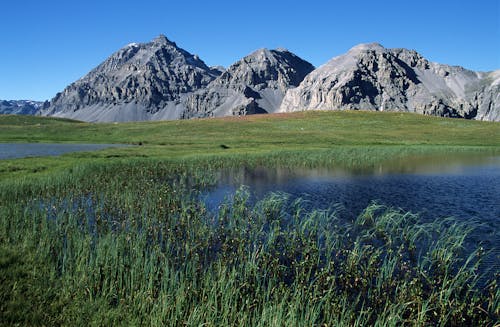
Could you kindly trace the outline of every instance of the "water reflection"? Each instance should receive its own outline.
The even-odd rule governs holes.
[[[276,168],[262,167],[251,168],[247,167],[241,167],[237,169],[225,170],[220,171],[218,175],[219,184],[271,185],[288,184],[291,179],[297,179],[318,180],[322,181],[334,179],[353,179],[367,176],[371,177],[378,176],[407,174],[414,175],[455,175],[474,174],[483,169],[494,169],[500,167],[500,157],[484,156],[458,155],[451,156],[445,156],[410,157],[383,162],[373,167],[358,168],[354,169],[338,168],[290,168],[280,167]]]
[[[298,169],[258,167],[253,169],[246,167],[237,169],[220,171],[217,186],[205,194],[208,208],[215,211],[225,198],[230,196],[242,185],[248,186],[252,195],[252,201],[256,201],[270,192],[281,191],[290,194],[292,199],[302,197],[309,209],[327,209],[333,207],[337,208],[344,219],[354,219],[373,201],[389,206],[417,213],[426,221],[446,217],[454,217],[460,220],[476,221],[482,224],[471,237],[470,241],[476,244],[483,244],[487,249],[497,248],[490,259],[495,267],[500,268],[500,254],[497,247],[500,242],[500,230],[497,226],[500,222],[500,157],[458,156],[448,157],[418,157],[388,162],[369,169],[359,170],[337,169]]]

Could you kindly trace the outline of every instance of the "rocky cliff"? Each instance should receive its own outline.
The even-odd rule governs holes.
[[[298,86],[305,76],[315,69],[311,64],[288,51],[284,49],[269,50],[265,49],[260,49],[245,57],[232,65],[204,89],[196,92],[186,98],[185,105],[186,109],[183,118],[254,114],[259,113],[272,113],[278,110],[285,93],[290,87]]]
[[[461,67],[444,65],[430,62],[415,51],[403,49],[386,49],[377,43],[358,45],[345,54],[334,58],[308,75],[297,88],[288,90],[280,108],[281,112],[318,109],[325,110],[344,110],[353,109],[360,110],[403,111],[440,116],[487,120],[500,120],[499,83],[499,71],[484,73],[467,70]]]
[[[82,78],[69,86],[43,106],[42,115],[58,116],[88,121],[121,121],[178,119],[309,110],[360,110],[401,111],[432,115],[482,120],[500,121],[500,70],[492,72],[475,72],[459,67],[430,62],[415,51],[404,49],[387,49],[376,43],[358,45],[343,55],[334,58],[315,70],[311,64],[285,49],[260,49],[241,59],[227,69],[208,67],[202,60],[179,47],[164,36],[160,36],[150,42],[140,44],[132,43],[118,51]]]
[[[132,43],[115,53],[105,61],[79,80],[73,83],[60,93],[56,95],[44,109],[41,114],[79,119],[87,121],[122,121],[160,119],[178,119],[183,111],[181,100],[187,94],[193,92],[206,86],[221,73],[218,69],[209,68],[197,57],[180,48],[161,34],[151,42],[140,44]]]

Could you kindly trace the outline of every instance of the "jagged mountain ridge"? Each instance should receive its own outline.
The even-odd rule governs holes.
[[[400,49],[386,49],[378,43],[358,45],[345,54],[334,58],[308,75],[297,88],[291,89],[286,94],[279,111],[286,112],[301,110],[344,110],[351,109],[360,110],[403,111],[440,116],[470,118],[482,120],[500,120],[500,111],[498,98],[499,88],[498,71],[489,73],[474,72],[457,66],[452,66],[429,62],[414,50]]]
[[[119,121],[161,119],[177,119],[182,111],[179,104],[183,96],[206,86],[221,73],[218,69],[210,68],[196,56],[180,48],[161,34],[151,42],[142,44],[132,43],[119,50],[81,79],[73,83],[55,97],[44,109],[42,114],[68,117],[90,121]]]
[[[31,115],[36,115],[43,106],[44,102],[40,101],[26,100],[0,100],[0,114],[8,114]]]
[[[133,43],[121,49],[81,79],[73,83],[44,106],[40,114],[59,116],[88,121],[122,121],[176,119],[320,109],[325,110],[368,110],[405,111],[444,116],[486,120],[500,120],[499,96],[500,86],[499,71],[487,73],[475,72],[460,67],[444,65],[430,62],[413,50],[399,49],[386,49],[378,44],[361,44],[316,69],[308,62],[283,49],[270,50],[260,49],[245,57],[226,69],[208,67],[196,56],[180,48],[161,34],[151,42],[140,44]]]
[[[270,50],[266,49],[259,49],[232,65],[205,88],[192,94],[186,98],[185,105],[186,110],[183,118],[224,116],[233,115],[241,115],[263,113],[272,113],[279,109],[281,102],[286,91],[291,87],[298,86],[305,76],[313,70],[314,66],[285,49]]]

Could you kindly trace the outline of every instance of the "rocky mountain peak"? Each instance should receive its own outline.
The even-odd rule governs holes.
[[[284,91],[291,86],[297,86],[307,74],[315,68],[311,64],[303,60],[290,52],[281,50],[271,50],[263,48],[251,53],[232,65],[220,76],[216,82],[227,85],[234,86],[242,84],[247,85],[251,85],[258,88],[264,88],[268,87],[272,84],[272,88],[280,88]]]
[[[462,68],[439,64],[430,62],[414,50],[400,49],[386,49],[377,43],[357,45],[345,54],[334,58],[308,75],[298,87],[288,91],[280,107],[280,112],[310,109],[337,110],[354,109],[358,110],[405,111],[444,116],[483,119],[491,119],[492,113],[499,111],[490,109],[498,105],[494,97],[481,98],[477,95],[483,93],[480,89],[485,80],[483,75]],[[492,92],[487,90],[487,95]]]
[[[291,53],[287,48],[281,47],[279,47],[275,49],[275,51],[282,52],[286,52]]]
[[[171,45],[176,47],[177,45],[176,46],[175,42],[171,42],[165,35],[161,34],[160,35],[153,39],[152,42],[153,43],[161,45]]]
[[[365,43],[359,44],[351,48],[348,52],[352,53],[355,52],[374,51],[385,51],[386,49],[379,43],[374,42],[372,43]]]
[[[266,48],[261,48],[244,57],[243,60],[244,60],[248,62],[265,62],[271,60],[276,62],[275,57],[272,51]]]
[[[401,48],[389,49],[377,43],[360,44],[352,48],[345,54],[335,57],[316,69],[311,64],[285,49],[258,49],[228,67],[209,67],[197,56],[179,47],[163,34],[146,43],[131,43],[114,53],[100,65],[56,95],[50,102],[43,105],[41,115],[53,115],[89,121],[118,121],[171,119],[295,111],[312,109],[333,110],[370,110],[405,111],[444,116],[469,118],[485,120],[500,120],[500,71],[487,73],[475,72],[459,67],[430,62],[416,51]]]
[[[168,40],[164,35],[160,35],[149,43],[129,44],[112,55],[105,61],[79,80],[69,86],[55,97],[44,110],[43,114],[54,114],[88,120],[89,111],[92,111],[93,120],[136,120],[158,112],[171,105],[179,102],[183,94],[195,91],[206,86],[220,74],[217,70],[210,69],[205,63],[196,56],[178,47],[175,43]],[[178,118],[178,112],[172,110],[166,118]]]
[[[314,69],[312,65],[287,50],[278,49],[274,50],[263,48],[251,53],[232,65],[204,89],[188,97],[186,101],[186,111],[183,118],[232,115],[240,115],[275,112],[278,108],[287,89],[299,85],[303,78]]]

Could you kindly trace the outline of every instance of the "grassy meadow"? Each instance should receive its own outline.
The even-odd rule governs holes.
[[[76,153],[54,158],[44,158],[0,161],[0,179],[25,175],[30,176],[56,171],[87,162],[103,162],[152,158],[167,160],[193,160],[209,158],[236,158],[253,161],[263,157],[266,162],[271,156],[275,161],[279,157],[288,162],[305,165],[318,163],[327,164],[370,165],[395,156],[407,156],[413,153],[437,153],[472,151],[498,151],[500,144],[500,128],[498,123],[471,121],[398,113],[364,112],[360,111],[332,112],[311,111],[282,115],[257,115],[240,118],[206,119],[178,121],[93,124],[61,119],[26,116],[0,116],[0,142],[120,143],[138,145],[130,148],[110,149],[86,154]]]
[[[481,248],[466,254],[463,246],[466,236],[475,226],[449,219],[425,223],[416,215],[373,203],[354,221],[341,221],[333,211],[307,211],[300,200],[291,200],[286,194],[274,193],[256,203],[249,202],[249,190],[242,188],[214,212],[209,211],[200,199],[201,192],[214,184],[215,173],[218,169],[232,166],[341,167],[352,169],[369,169],[387,161],[416,159],[431,155],[500,155],[500,124],[397,113],[350,112],[316,112],[183,121],[93,124],[61,119],[24,116],[0,116],[0,142],[122,143],[134,146],[51,157],[0,160],[0,325],[46,325],[247,326],[402,326],[494,326],[499,322],[500,294],[496,278],[480,283]]]

